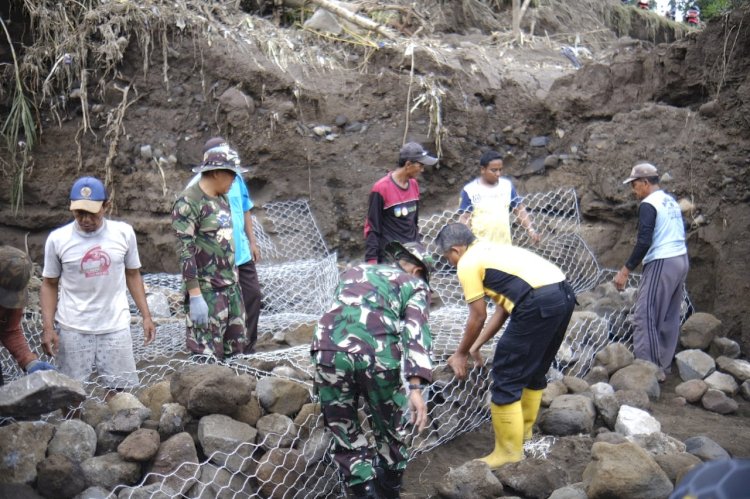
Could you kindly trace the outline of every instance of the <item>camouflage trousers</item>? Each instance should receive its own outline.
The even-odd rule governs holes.
[[[348,485],[356,485],[376,478],[374,467],[376,457],[387,469],[402,470],[406,467],[408,455],[405,443],[404,410],[407,400],[404,392],[400,370],[375,370],[374,356],[330,351],[319,351],[312,354],[315,367],[315,383],[325,424],[333,436],[333,458]],[[371,448],[359,419],[358,408],[360,396],[364,399],[376,445],[375,449]]]
[[[245,324],[245,311],[240,289],[238,283],[220,290],[200,290],[208,306],[208,324],[204,326],[198,326],[192,323],[189,312],[189,300],[186,294],[184,309],[186,314],[187,332],[187,347],[192,353],[215,357],[220,360],[224,358],[238,354],[243,354],[248,346],[248,341]]]

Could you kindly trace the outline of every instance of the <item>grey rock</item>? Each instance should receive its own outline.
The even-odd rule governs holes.
[[[740,388],[740,393],[746,400],[750,401],[750,380],[746,380],[748,381],[743,382]]]
[[[146,298],[149,310],[153,318],[166,318],[172,316],[170,305],[167,296],[161,293],[149,293]]]
[[[167,438],[184,431],[185,427],[192,419],[186,408],[178,403],[167,403],[162,406],[158,427],[158,432],[162,438]]]
[[[132,409],[146,409],[142,402],[133,394],[126,392],[119,392],[114,395],[107,403],[113,415],[118,413],[120,411],[124,411]]]
[[[721,414],[729,414],[737,411],[739,407],[737,402],[731,398],[728,397],[724,392],[709,388],[701,399],[702,406],[707,410]]]
[[[307,438],[314,428],[323,428],[323,420],[319,403],[309,403],[304,405],[295,418],[294,422],[298,430],[299,435],[303,438]]]
[[[43,497],[33,488],[30,485],[17,483],[0,483],[0,497],[11,499],[43,499]]]
[[[679,384],[675,388],[675,393],[680,396],[684,397],[687,402],[694,403],[700,401],[708,388],[706,382],[701,379],[692,379]]]
[[[531,138],[529,145],[532,147],[545,147],[548,145],[549,141],[549,137],[547,136],[536,136]]]
[[[716,317],[708,313],[698,312],[691,315],[682,326],[680,332],[680,342],[683,347],[687,349],[696,349],[705,350],[710,346],[712,341],[720,332],[722,323]]]
[[[111,489],[120,484],[133,485],[141,478],[141,468],[139,463],[124,461],[116,452],[93,457],[86,460],[81,463],[81,468],[85,481],[88,486],[98,486],[107,489]]]
[[[114,415],[110,421],[111,431],[129,433],[139,429],[143,422],[150,418],[151,413],[150,409],[143,407],[118,410]]]
[[[607,395],[614,395],[615,392],[613,387],[607,383],[603,382],[598,382],[590,386],[590,390],[594,396],[594,402],[599,397]]]
[[[607,394],[595,397],[594,402],[600,416],[609,429],[614,429],[621,404],[615,395],[605,395]]]
[[[116,452],[117,448],[127,436],[127,433],[116,432],[112,431],[111,421],[105,421],[96,426],[96,439],[97,445],[96,454],[99,455]]]
[[[569,480],[565,483],[573,483],[581,481],[583,472],[590,460],[591,447],[595,441],[588,435],[577,435],[575,436],[568,436],[555,439],[545,456],[548,460],[566,471]],[[541,456],[533,456],[539,458]]]
[[[234,492],[243,490],[245,486],[245,480],[241,474],[233,474],[225,469],[217,467],[210,463],[205,463],[200,466],[199,479],[188,493],[188,497],[192,499],[235,499],[242,496]]]
[[[107,499],[110,494],[109,490],[98,486],[94,486],[86,489],[75,497],[74,499]]]
[[[548,499],[588,499],[582,483],[577,483],[579,484],[568,485],[555,490],[551,494]]]
[[[310,394],[308,390],[304,385],[290,380],[268,376],[259,380],[256,387],[256,391],[261,405],[268,413],[278,413],[288,416],[292,416],[300,411],[303,405],[310,402]]]
[[[568,389],[562,381],[558,380],[549,383],[543,392],[542,397],[542,401],[541,406],[548,407],[555,398],[561,395],[568,393]]]
[[[726,357],[734,359],[739,357],[741,353],[740,346],[737,342],[725,337],[717,337],[713,339],[709,348],[709,353],[713,358]]]
[[[332,439],[332,434],[328,431],[322,428],[314,428],[309,437],[297,444],[297,447],[305,459],[307,463],[311,464],[322,460],[325,456]]]
[[[732,358],[722,356],[716,359],[716,364],[720,370],[730,374],[740,383],[741,383],[750,379],[750,362],[738,359],[730,359]]]
[[[621,406],[624,405],[628,405],[646,411],[650,409],[651,402],[646,392],[637,390],[621,390],[616,392],[615,391],[615,396]]]
[[[568,392],[575,394],[585,392],[589,390],[589,384],[584,380],[580,378],[572,376],[564,376],[562,380],[566,387],[568,388]]]
[[[169,380],[164,380],[147,387],[142,390],[138,396],[140,402],[151,411],[151,417],[156,419],[162,412],[162,407],[164,404],[173,402],[170,390],[170,384]]]
[[[52,498],[68,499],[75,496],[84,490],[86,486],[80,465],[64,455],[56,454],[45,458],[37,467],[37,489],[43,497]]]
[[[250,399],[256,380],[248,375],[237,375],[231,368],[217,365],[196,365],[183,368],[172,375],[170,387],[173,400],[187,408],[188,412],[195,416],[201,416],[211,414],[221,414],[230,415],[235,413],[239,407],[247,403]]]
[[[591,499],[614,497],[626,497],[630,499],[666,499],[673,490],[673,486],[667,476],[648,453],[633,443],[626,443],[614,445],[598,442],[592,446],[592,460],[584,472],[583,480],[587,496]]]
[[[304,476],[306,467],[304,460],[297,450],[277,448],[269,451],[261,458],[256,474],[256,478],[261,492],[266,497],[270,499],[281,499],[287,497],[293,497],[296,491],[295,484],[301,482],[300,478]]]
[[[160,445],[160,437],[158,431],[140,428],[129,435],[118,445],[117,450],[118,454],[126,461],[132,461],[143,462],[151,460],[156,454]]]
[[[595,364],[603,367],[607,370],[608,376],[619,370],[632,364],[634,360],[634,355],[623,343],[610,343],[595,355]]]
[[[258,444],[268,450],[278,447],[290,447],[293,443],[297,433],[295,424],[290,418],[282,414],[272,413],[260,418],[256,426],[258,431],[257,440]]]
[[[656,376],[655,366],[653,364],[647,365],[645,363],[636,362],[616,371],[610,378],[610,383],[616,391],[623,390],[645,391],[651,400],[658,400],[660,393],[659,383]]]
[[[661,431],[661,425],[655,418],[645,411],[626,405],[621,405],[615,425],[615,430],[627,437],[628,436],[648,434]]]
[[[592,385],[601,382],[608,383],[609,379],[609,376],[607,368],[603,366],[594,366],[584,378],[588,383]]]
[[[336,16],[324,9],[318,8],[303,24],[304,28],[324,33],[329,33],[334,35],[338,35],[342,33],[343,29]]]
[[[704,380],[709,389],[713,389],[721,391],[731,396],[737,393],[739,386],[732,375],[726,374],[716,371],[707,376]]]
[[[711,100],[701,105],[698,110],[701,115],[708,117],[712,117],[716,116],[721,113],[721,105],[715,100]]]
[[[663,454],[654,456],[654,458],[657,463],[667,475],[671,482],[676,484],[682,477],[687,472],[702,461],[696,456],[687,452],[680,452],[682,453],[670,454]]]
[[[354,133],[362,131],[364,128],[364,124],[358,121],[354,121],[354,122],[348,124],[344,127],[344,131],[347,133]]]
[[[80,463],[85,460],[94,456],[97,445],[97,439],[95,430],[89,425],[80,420],[74,419],[62,421],[58,426],[55,433],[47,448],[47,456],[59,454],[67,457],[76,463]]]
[[[545,157],[544,162],[544,166],[547,168],[555,168],[559,165],[560,161],[560,159],[558,155],[549,155]]]
[[[611,444],[615,445],[624,443],[629,442],[628,438],[617,432],[614,431],[610,432],[605,432],[601,433],[596,436],[596,442],[602,442]]]
[[[239,407],[236,412],[231,417],[236,420],[247,424],[251,426],[256,426],[257,422],[265,413],[257,397],[254,393],[250,400],[245,404]]]
[[[151,160],[153,156],[152,149],[151,145],[147,144],[146,145],[142,145],[139,150],[141,158],[147,161]]]
[[[83,389],[81,383],[53,370],[39,371],[19,378],[4,385],[0,386],[0,416],[13,417],[32,417],[51,412],[58,409],[76,406],[86,399],[86,394]]]
[[[502,466],[494,472],[504,486],[509,487],[518,492],[524,497],[546,499],[555,490],[567,484],[568,476],[564,470],[548,460],[544,459],[527,459]]]
[[[160,484],[151,484],[151,485],[135,487],[127,487],[119,488],[117,498],[120,499],[172,499],[178,495],[172,490]]]
[[[37,422],[20,422],[0,427],[0,473],[0,481],[21,484],[26,483],[31,484],[37,479],[37,465],[45,459],[46,450],[49,442],[53,436],[55,429],[53,425],[39,421]]]
[[[628,440],[638,445],[653,456],[671,454],[677,454],[684,453],[686,448],[684,443],[659,431],[647,434],[639,434],[628,436]]]
[[[81,420],[93,428],[95,428],[102,422],[110,420],[112,416],[112,412],[107,404],[98,402],[91,398],[83,403],[81,414]]]
[[[251,456],[257,447],[255,443],[258,431],[249,425],[235,420],[225,415],[217,415],[202,416],[198,425],[198,438],[204,453],[213,464],[225,467],[232,473],[247,472],[252,462]]]
[[[456,468],[450,469],[437,485],[437,491],[440,497],[451,499],[492,499],[500,496],[504,490],[502,484],[492,472],[486,463],[476,460],[471,460]]]
[[[223,111],[228,113],[237,112],[252,114],[255,110],[255,103],[252,97],[249,96],[236,87],[230,87],[224,91],[219,98],[219,102]]]
[[[177,434],[162,442],[148,471],[151,475],[146,479],[146,484],[160,483],[173,490],[178,494],[186,493],[195,483],[199,470],[197,453],[193,439],[187,432]],[[164,475],[164,479],[157,475]]]
[[[714,359],[704,352],[695,348],[690,350],[684,350],[678,353],[675,358],[680,377],[683,381],[687,381],[691,379],[703,379],[713,372],[716,366]]]
[[[335,118],[334,122],[336,126],[340,127],[344,127],[349,121],[348,117],[344,115],[338,114]]]
[[[561,395],[554,400],[547,411],[543,413],[539,420],[539,426],[546,433],[559,436],[571,435],[581,433],[588,433],[592,431],[596,412],[594,405],[591,399],[582,395]]]
[[[718,443],[706,436],[700,436],[690,437],[684,441],[687,452],[700,458],[703,462],[718,459],[726,459],[731,458],[728,452],[721,447]]]

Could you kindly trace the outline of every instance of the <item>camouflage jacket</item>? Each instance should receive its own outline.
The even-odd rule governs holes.
[[[432,338],[428,323],[430,296],[429,286],[421,279],[410,275],[393,265],[368,265],[364,264],[345,271],[341,276],[332,306],[321,318],[315,328],[311,351],[340,351],[373,355],[376,360],[376,370],[400,369],[402,352],[404,357],[404,377],[418,376],[429,382],[432,378],[432,364],[430,356]]]
[[[207,196],[197,183],[185,189],[174,205],[172,215],[172,226],[179,240],[179,254],[184,282],[188,289],[198,287],[202,290],[220,289],[235,284],[238,280],[234,260],[234,247],[230,206],[225,195],[214,197]]]

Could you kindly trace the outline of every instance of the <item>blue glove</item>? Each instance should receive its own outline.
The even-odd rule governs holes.
[[[37,359],[32,361],[26,366],[26,370],[27,374],[30,374],[39,371],[53,370],[56,371],[57,369],[56,367],[46,362]]]
[[[190,296],[189,307],[189,315],[192,322],[198,326],[204,326],[208,325],[208,306],[201,294],[197,296]]]

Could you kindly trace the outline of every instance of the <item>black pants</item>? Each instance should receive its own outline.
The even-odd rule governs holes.
[[[256,345],[258,334],[258,323],[261,307],[261,292],[254,260],[238,266],[240,286],[245,310],[247,336],[248,342],[244,352],[245,354],[253,353]]]
[[[543,389],[547,386],[546,375],[563,340],[575,306],[575,294],[567,281],[532,290],[514,307],[506,330],[498,340],[492,367],[492,400],[494,404],[505,405],[520,400],[523,388],[538,390]]]

